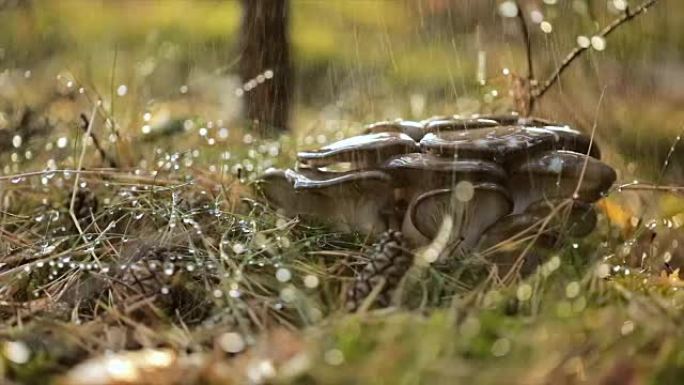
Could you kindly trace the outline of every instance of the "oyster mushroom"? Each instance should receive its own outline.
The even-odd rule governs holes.
[[[496,127],[501,125],[497,121],[489,119],[473,118],[458,118],[454,117],[452,118],[441,118],[429,120],[425,124],[425,132],[463,131],[475,129]]]
[[[473,184],[463,180],[453,188],[433,190],[420,195],[412,201],[406,213],[402,227],[405,236],[416,245],[423,245],[429,243],[437,234],[445,216],[451,215],[453,226],[450,243],[469,249],[476,244],[484,230],[511,211],[512,205],[508,192],[500,185],[493,183],[481,183]]]
[[[343,162],[348,162],[352,164],[352,169],[366,169],[375,167],[394,155],[414,152],[418,151],[418,144],[409,136],[403,133],[393,132],[383,132],[356,136],[333,143],[318,150],[298,152],[298,159],[306,167],[324,167]]]
[[[433,155],[420,153],[413,153],[393,157],[382,166],[382,170],[391,175],[394,185],[397,189],[396,199],[399,204],[404,203],[405,205],[418,195],[427,191],[455,186],[458,182],[466,180],[472,182],[489,182],[504,185],[507,177],[503,168],[497,164],[489,161],[475,159],[461,160],[456,160],[448,158],[441,158]]]
[[[396,132],[403,133],[407,135],[417,142],[421,140],[424,135],[424,126],[421,122],[407,121],[399,119],[394,121],[387,121],[377,122],[366,126],[365,133],[368,134],[388,132]]]
[[[601,198],[606,191],[611,187],[616,178],[616,173],[611,167],[593,157],[570,151],[552,151],[543,153],[527,161],[523,162],[509,170],[511,191],[515,204],[514,212],[519,213],[525,210],[531,203],[545,199],[564,198],[571,198],[585,202],[593,202]]]
[[[331,223],[338,231],[356,231],[366,234],[378,233],[386,230],[388,223],[387,213],[391,211],[391,188],[390,177],[382,171],[373,170],[338,173],[323,172],[316,170],[278,170],[272,169],[266,171],[261,179],[263,195],[274,206],[280,208],[289,216],[298,215],[319,218]]]
[[[444,131],[426,134],[420,142],[422,151],[442,156],[453,156],[459,158],[471,158],[486,159],[503,163],[508,163],[546,151],[555,150],[569,150],[582,153],[587,153],[596,158],[600,158],[600,152],[597,146],[590,145],[590,138],[576,131],[566,127],[558,126],[531,127],[527,126],[497,126],[493,127],[466,130]]]

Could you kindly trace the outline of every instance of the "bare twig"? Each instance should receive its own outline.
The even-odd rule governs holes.
[[[570,52],[556,69],[552,75],[540,86],[532,92],[531,99],[539,99],[558,81],[561,75],[570,65],[573,62],[586,51],[589,47],[578,46]],[[605,38],[622,25],[633,19],[637,16],[645,12],[651,7],[656,4],[659,0],[646,0],[646,1],[633,10],[627,8],[623,14],[601,30],[596,36],[603,38]]]
[[[684,186],[668,185],[653,184],[649,183],[635,182],[623,184],[617,186],[617,190],[618,192],[630,190],[645,191],[655,191],[675,193],[684,193]]]
[[[518,9],[517,18],[519,22],[521,29],[526,50],[527,66],[527,77],[528,87],[532,87],[534,82],[534,71],[531,40],[527,22],[524,12],[519,0],[515,2]],[[526,97],[527,112],[531,113],[534,107],[535,99],[530,91]]]
[[[80,235],[87,244],[88,242],[85,237],[74,209],[79,186],[80,172],[75,175],[69,208],[70,216],[74,223]],[[87,147],[87,137],[91,134],[95,115],[97,111],[97,103],[93,109],[90,118],[89,123],[86,129],[86,133],[82,141],[82,148],[77,167],[77,170],[80,170],[83,164]],[[95,260],[99,262],[94,252],[91,252]]]
[[[107,162],[111,168],[118,168],[118,165],[116,161],[110,157],[108,155],[101,145],[95,133],[91,130],[89,134],[93,142],[93,144],[98,151],[103,160]],[[83,123],[82,127],[84,131],[88,134],[88,128],[91,124],[85,114],[81,114],[80,116]]]
[[[599,98],[597,106],[591,133],[589,145],[587,149],[586,156],[584,162],[577,185],[575,190],[573,194],[573,199],[579,199],[579,192],[583,182],[588,164],[590,157],[589,155],[593,146],[594,142],[595,135],[598,124],[599,110],[602,104],[606,92],[606,88],[604,87]]]

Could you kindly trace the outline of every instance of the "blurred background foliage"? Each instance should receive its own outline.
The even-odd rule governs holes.
[[[181,119],[196,118],[240,126],[241,82],[236,75],[241,8],[239,1],[179,0],[149,1],[131,0],[0,0],[0,91],[2,99],[0,129],[10,130],[19,105],[44,107],[82,84],[102,98],[122,135],[134,138],[142,135],[143,116],[148,111],[158,126]],[[359,124],[390,118],[422,119],[431,115],[499,112],[511,110],[511,76],[503,76],[504,69],[521,76],[526,76],[525,51],[517,18],[503,17],[501,0],[292,0],[291,5],[291,40],[295,73],[295,101],[292,126],[296,135],[306,135],[319,129],[358,129]],[[562,79],[542,101],[536,113],[546,118],[569,122],[588,132],[596,120],[600,144],[609,148],[607,160],[622,169],[622,179],[655,178],[684,123],[684,26],[680,21],[684,6],[681,1],[663,0],[656,7],[611,35],[603,51],[592,49],[566,72]],[[530,27],[536,78],[545,79],[582,36],[591,37],[619,14],[615,0],[521,0]],[[664,179],[681,182],[684,150],[677,149]],[[633,7],[639,4],[632,0],[626,3]]]

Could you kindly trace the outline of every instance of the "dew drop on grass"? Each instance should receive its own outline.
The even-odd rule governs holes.
[[[606,46],[606,39],[600,36],[593,36],[591,39],[591,47],[597,51],[601,51],[605,50]]]
[[[319,279],[317,276],[313,275],[306,275],[304,278],[304,286],[310,289],[316,288],[319,284]]]
[[[225,333],[218,337],[217,343],[225,352],[232,353],[238,353],[245,349],[246,345],[245,341],[241,335],[237,333],[233,332],[228,332],[230,333]]]
[[[276,279],[280,282],[288,282],[291,278],[292,276],[290,270],[286,268],[278,268],[276,272]]]

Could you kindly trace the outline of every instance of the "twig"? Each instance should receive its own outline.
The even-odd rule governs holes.
[[[559,80],[561,75],[570,65],[573,62],[590,47],[584,47],[578,46],[568,54],[550,77],[538,88],[533,91],[531,95],[532,99],[539,99]],[[628,7],[625,11],[622,16],[621,16],[602,29],[596,36],[603,38],[605,38],[622,25],[643,13],[658,2],[658,0],[647,0],[632,11]]]
[[[118,168],[118,165],[116,161],[110,157],[108,155],[100,144],[98,139],[94,132],[90,131],[89,135],[92,140],[94,145],[98,151],[103,160],[104,160],[108,163],[110,167],[114,168]],[[90,122],[85,114],[81,114],[80,117],[83,123],[83,129],[88,136],[88,127],[90,126]]]
[[[630,183],[624,184],[617,186],[616,190],[619,192],[627,190],[648,191],[656,191],[676,193],[684,193],[684,186],[680,186],[664,185],[647,183],[637,182]]]
[[[524,41],[526,49],[527,63],[527,76],[529,80],[534,79],[534,68],[533,64],[532,51],[531,40],[527,22],[522,8],[518,1],[515,2],[518,8],[518,19],[520,23],[523,34]]]
[[[585,176],[588,164],[590,157],[589,155],[593,146],[594,142],[595,135],[598,124],[599,111],[606,93],[606,87],[604,87],[602,91],[597,105],[589,143],[586,154],[584,162],[576,188],[573,194],[573,199],[579,199],[579,192]]]
[[[681,132],[677,135],[673,143],[670,148],[662,167],[659,175],[657,180],[657,184],[661,184],[660,183],[665,175],[665,174],[679,142],[681,141],[682,135],[684,135],[684,126]]]
[[[519,0],[515,0],[515,4],[518,9],[517,17],[522,31],[526,51],[527,65],[527,78],[528,86],[531,87],[534,81],[534,70],[532,54],[532,48],[530,35],[527,22],[525,17],[524,12]],[[527,110],[530,114],[534,107],[535,98],[533,97],[531,92],[528,92],[527,99]]]
[[[89,242],[85,238],[84,234],[74,210],[76,198],[79,187],[78,183],[80,178],[80,173],[76,173],[74,180],[69,208],[70,215],[79,233],[85,242]],[[87,138],[92,132],[93,123],[98,106],[97,102],[92,111],[88,125],[86,129],[86,133],[82,141],[82,147],[80,156],[76,170],[80,170],[84,161],[87,145]],[[99,262],[94,252],[92,252],[94,259]]]

